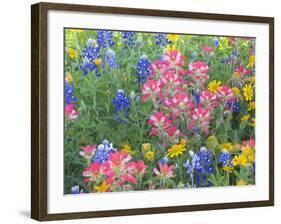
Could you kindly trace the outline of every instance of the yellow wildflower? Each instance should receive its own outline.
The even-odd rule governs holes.
[[[124,152],[131,154],[129,155],[134,155],[135,153],[134,151],[133,153],[131,146],[128,144],[124,144],[123,147],[123,149],[121,150],[126,151]]]
[[[71,74],[69,73],[67,73],[65,78],[68,82],[70,84],[73,82],[73,78]]]
[[[242,166],[246,166],[247,164],[247,159],[245,155],[241,154],[240,155],[236,155],[233,159],[232,162],[234,166],[240,165]]]
[[[253,96],[253,86],[251,84],[247,85],[247,83],[243,88],[243,93],[246,101],[251,101]]]
[[[69,57],[73,60],[76,56],[76,52],[73,48],[69,48]]]
[[[247,68],[250,68],[254,66],[255,62],[255,55],[250,55],[249,60],[249,64],[248,62]]]
[[[167,34],[167,38],[171,41],[177,41],[180,36],[181,35],[175,34]]]
[[[247,185],[247,182],[245,180],[241,179],[237,181],[236,184],[237,186],[246,185]]]
[[[216,93],[217,93],[217,92],[219,89],[221,85],[221,81],[218,81],[214,80],[212,81],[208,84],[208,88],[211,92]]]
[[[248,106],[248,111],[250,111],[255,109],[255,101],[251,101]]]
[[[100,58],[96,58],[98,59],[94,59],[93,62],[94,63],[98,66],[100,66],[102,63],[102,59]]]
[[[151,144],[149,143],[143,143],[142,145],[142,149],[146,151],[152,150],[151,149]]]
[[[151,160],[152,160],[154,156],[154,152],[153,151],[149,151],[145,154],[145,158],[150,161]]]
[[[240,94],[240,89],[236,87],[234,87],[233,86],[232,91],[235,96],[239,96]]]
[[[166,51],[167,50],[168,51],[172,50],[172,51],[176,50],[176,49],[175,45],[167,45]]]
[[[244,115],[241,119],[242,122],[248,121],[250,119],[250,115]]]
[[[100,186],[95,186],[95,190],[99,192],[105,192],[109,189],[110,185],[107,185],[105,179]]]
[[[230,152],[233,151],[233,145],[230,143],[222,143],[224,144],[220,144],[219,147],[221,151],[222,151],[226,150]]]
[[[169,149],[168,150],[167,156],[169,156],[171,158],[176,157],[183,154],[184,151],[186,151],[186,144],[181,144],[181,143],[179,144],[175,144]]]
[[[181,147],[186,147],[187,140],[185,139],[180,139],[180,144],[183,146]]]
[[[223,170],[229,173],[232,173],[233,169],[234,169],[233,166],[225,165],[224,167],[223,165]]]
[[[249,163],[256,161],[255,160],[255,153],[254,148],[253,150],[250,146],[246,146],[242,148],[242,155],[244,155],[247,159]]]

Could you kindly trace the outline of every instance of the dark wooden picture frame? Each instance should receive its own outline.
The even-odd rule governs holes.
[[[31,41],[31,56],[32,60],[31,69],[31,75],[32,79],[31,84],[31,124],[32,128],[31,131],[32,137],[31,158],[32,162],[31,167],[31,196],[31,217],[39,221],[99,217],[134,215],[193,211],[251,207],[270,206],[274,206],[274,18],[268,17],[245,16],[216,14],[175,11],[169,11],[129,8],[121,8],[97,6],[48,3],[39,3],[31,6]],[[269,161],[269,200],[227,203],[163,207],[143,208],[122,210],[94,211],[72,213],[48,214],[47,193],[47,156],[48,152],[47,139],[47,126],[48,122],[47,115],[47,110],[48,106],[47,101],[47,36],[47,14],[49,10],[56,10],[86,12],[113,13],[129,15],[157,16],[161,17],[188,18],[211,20],[216,20],[246,22],[263,23],[269,25],[269,76],[269,103]]]

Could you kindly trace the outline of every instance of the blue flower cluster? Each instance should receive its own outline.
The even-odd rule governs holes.
[[[219,39],[217,38],[213,38],[212,42],[215,47],[218,47],[219,43]]]
[[[125,47],[132,47],[135,43],[135,32],[121,32],[122,37],[123,41]]]
[[[107,46],[112,47],[116,44],[115,43],[113,39],[113,32],[111,31],[98,31],[97,39],[99,48],[106,48]]]
[[[195,173],[196,171],[198,175],[196,177],[196,183],[197,187],[202,186],[208,186],[209,184],[207,178],[213,171],[212,152],[205,147],[201,147],[199,151],[196,154],[192,151],[189,152],[191,157],[190,161],[189,158],[184,165],[188,174],[190,175],[192,182],[192,186],[193,184],[194,171]]]
[[[114,51],[110,49],[108,49],[105,54],[105,59],[103,63],[104,68],[107,64],[108,65],[113,68],[117,68],[118,66],[117,62],[116,61],[116,56]]]
[[[233,112],[239,112],[241,109],[241,104],[239,100],[237,99],[233,100],[232,102],[232,100],[228,100],[227,104],[227,108],[231,110],[232,108]]]
[[[233,166],[232,161],[233,158],[231,154],[226,150],[222,152],[219,156],[218,161],[224,165]]]
[[[114,147],[113,149],[113,144],[108,141],[109,140],[105,140],[101,143],[103,144],[99,144],[95,152],[95,153],[92,158],[92,162],[101,163],[107,161],[109,159],[109,155],[117,150]]]
[[[65,82],[65,88],[64,92],[65,102],[66,104],[70,104],[74,103],[74,101],[78,100],[76,99],[78,98],[74,97],[74,86],[68,83],[70,82],[66,81]]]
[[[156,45],[162,46],[165,47],[169,44],[172,44],[172,40],[171,42],[167,37],[166,34],[155,34],[155,41]]]
[[[78,194],[83,193],[83,189],[82,188],[81,190],[79,185],[75,185],[71,187],[71,194]]]
[[[119,89],[115,98],[113,99],[113,103],[115,107],[114,112],[116,114],[118,114],[119,111],[123,111],[126,117],[127,115],[128,117],[128,114],[130,106],[130,101],[128,97],[126,95],[123,89]]]
[[[167,164],[169,162],[169,158],[168,157],[165,157],[161,158],[158,162],[161,164]]]
[[[137,64],[136,70],[137,82],[138,83],[145,83],[147,79],[150,74],[150,68],[149,70],[150,63],[148,59],[144,54],[143,56],[141,56]]]
[[[200,92],[196,92],[198,93],[193,93],[193,99],[197,106],[200,102]]]
[[[240,58],[240,54],[237,50],[233,50],[229,56],[227,54],[224,58],[224,59],[221,60],[221,63],[224,64],[235,64],[238,60],[239,56]]]
[[[89,39],[87,43],[87,46],[82,50],[83,54],[83,60],[80,66],[80,68],[84,71],[84,75],[88,75],[90,72],[94,71],[96,76],[100,76],[99,65],[100,67],[101,58],[100,49],[99,45],[97,45],[95,40],[91,39]]]

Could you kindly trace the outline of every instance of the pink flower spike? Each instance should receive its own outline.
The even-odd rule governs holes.
[[[122,182],[127,182],[135,184],[137,183],[137,179],[132,175],[127,173],[126,174],[122,174],[121,179],[124,181]]]
[[[82,149],[86,154],[90,154],[96,149],[96,145],[85,145],[87,146],[83,146]]]
[[[207,45],[203,45],[202,48],[203,51],[207,53],[211,53],[213,50],[213,48]]]
[[[136,162],[135,165],[139,173],[143,174],[144,173],[147,166],[146,166],[142,160],[140,160]]]

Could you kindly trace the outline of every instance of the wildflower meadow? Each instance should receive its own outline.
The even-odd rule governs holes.
[[[64,159],[64,193],[69,194],[131,191],[162,189],[181,189],[226,186],[255,185],[255,38],[246,37],[229,37],[183,34],[153,33],[65,28],[64,104],[65,108]]]

